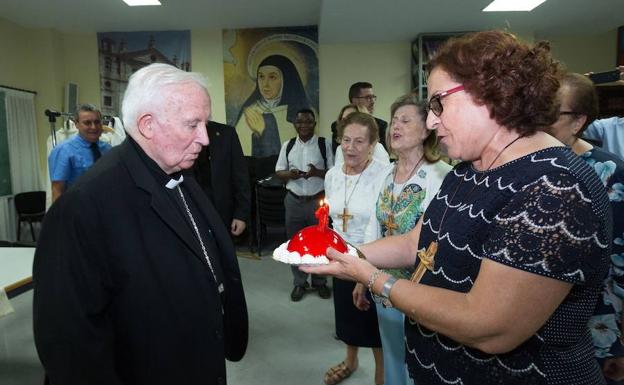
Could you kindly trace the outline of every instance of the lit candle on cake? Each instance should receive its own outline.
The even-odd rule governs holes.
[[[329,260],[326,255],[326,250],[330,247],[342,253],[348,253],[357,257],[357,250],[348,244],[332,229],[328,227],[329,221],[329,208],[328,201],[324,199],[320,201],[320,206],[315,212],[315,216],[318,220],[318,224],[308,226],[300,230],[292,236],[290,240],[284,243],[274,250],[273,255],[274,259],[282,262],[294,265],[313,265],[328,264]]]
[[[315,216],[318,220],[318,231],[323,232],[328,228],[329,207],[326,200],[322,199],[320,202],[320,206],[317,210],[316,209]]]

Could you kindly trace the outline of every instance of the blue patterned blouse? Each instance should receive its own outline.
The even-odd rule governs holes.
[[[613,213],[613,238],[610,270],[603,284],[602,297],[598,302],[595,312],[589,323],[597,358],[619,357],[624,356],[624,349],[621,339],[622,300],[624,299],[624,162],[615,155],[598,148],[593,149],[580,156],[588,165],[594,169],[607,190]]]

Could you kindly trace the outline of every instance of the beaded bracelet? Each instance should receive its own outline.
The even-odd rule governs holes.
[[[377,270],[373,272],[369,278],[368,282],[367,287],[371,294],[375,294],[373,292],[373,285],[376,280],[383,272],[381,270]]]

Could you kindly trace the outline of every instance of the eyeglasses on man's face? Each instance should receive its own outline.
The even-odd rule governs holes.
[[[79,121],[80,123],[81,124],[85,126],[91,126],[93,125],[98,126],[102,124],[102,121],[98,119],[94,120],[85,120]]]
[[[435,116],[440,117],[443,111],[442,99],[445,97],[457,92],[464,90],[464,85],[459,86],[455,87],[432,96],[428,103],[428,108]]]
[[[308,125],[315,124],[315,120],[313,119],[298,119],[294,121],[295,126],[296,125]]]
[[[376,95],[368,95],[364,96],[357,96],[353,98],[358,99],[364,99],[370,102],[371,101],[376,101],[377,97]]]

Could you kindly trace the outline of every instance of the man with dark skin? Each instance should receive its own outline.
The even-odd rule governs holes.
[[[314,213],[318,207],[319,201],[324,195],[324,179],[326,171],[333,165],[333,157],[330,142],[313,134],[316,124],[314,112],[308,109],[303,109],[297,113],[294,125],[298,137],[283,143],[276,166],[276,175],[286,183],[287,192],[284,202],[286,213],[286,230],[288,239],[304,227],[316,224]],[[309,284],[307,280],[308,274],[301,272],[297,267],[293,265],[294,288],[291,294],[291,301],[297,301],[301,300]],[[321,298],[330,298],[331,292],[326,283],[326,277],[312,274],[311,283],[313,288],[317,289]],[[325,160],[321,151],[323,145],[325,149]]]
[[[295,122],[295,128],[298,137],[302,142],[307,143],[314,135],[314,131],[316,124],[313,112],[299,112]],[[316,168],[312,163],[308,163],[309,171],[304,171],[294,168],[282,171],[277,171],[276,175],[286,183],[290,180],[294,179],[316,177],[323,178],[327,170]]]

